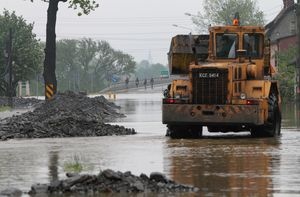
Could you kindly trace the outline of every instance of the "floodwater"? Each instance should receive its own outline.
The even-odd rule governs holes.
[[[300,196],[300,109],[291,104],[283,106],[283,112],[282,135],[276,139],[272,138],[265,138],[259,139],[251,138],[249,133],[210,134],[204,127],[204,139],[170,139],[165,136],[166,127],[161,122],[161,90],[149,93],[149,90],[142,90],[138,93],[132,94],[117,94],[116,104],[122,107],[120,111],[128,116],[114,124],[118,124],[137,129],[138,135],[128,136],[118,136],[83,138],[46,139],[12,140],[0,142],[0,190],[10,187],[16,187],[28,192],[33,183],[48,183],[52,180],[65,178],[65,165],[77,161],[83,165],[84,173],[97,173],[101,170],[108,168],[124,172],[129,171],[137,175],[141,173],[149,174],[154,171],[164,172],[169,178],[181,183],[197,186],[200,190],[196,196]]]

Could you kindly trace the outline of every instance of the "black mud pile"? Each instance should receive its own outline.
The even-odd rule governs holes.
[[[1,120],[0,129],[0,140],[5,140],[13,138],[37,138],[70,137],[106,136],[109,135],[124,135],[135,134],[134,129],[129,129],[122,126],[106,124],[104,122],[112,121],[125,115],[117,113],[115,104],[109,102],[102,96],[90,98],[82,94],[76,94],[72,92],[68,92],[66,93],[58,93],[53,100],[49,102],[45,102],[31,112],[26,113]]]
[[[34,107],[38,106],[38,105],[43,103],[43,101],[35,98],[29,98],[17,97],[13,97],[13,107],[16,108],[27,108]],[[0,97],[0,106],[8,106],[9,104],[9,98],[7,97]]]
[[[31,189],[29,192],[30,195],[51,194],[75,194],[79,193],[83,194],[86,193],[90,194],[101,193],[123,193],[125,197],[127,193],[138,193],[142,192],[149,193],[167,193],[190,192],[197,192],[198,188],[180,184],[166,178],[164,174],[156,172],[151,173],[149,178],[146,174],[142,174],[139,176],[132,175],[130,171],[123,173],[118,171],[118,172],[108,169],[103,171],[98,175],[80,175],[76,174],[64,180],[55,181],[49,184],[38,184],[32,185]]]

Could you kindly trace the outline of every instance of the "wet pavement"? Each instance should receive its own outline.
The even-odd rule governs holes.
[[[72,138],[13,140],[0,142],[0,190],[9,187],[17,187],[27,192],[33,183],[47,183],[52,180],[65,178],[65,165],[77,159],[83,166],[84,173],[97,173],[101,170],[108,168],[124,172],[128,170],[137,175],[144,172],[148,175],[154,171],[164,172],[170,178],[180,183],[194,185],[201,189],[198,195],[210,196],[300,196],[300,111],[293,105],[284,105],[283,113],[282,136],[276,139],[272,138],[265,138],[261,139],[251,138],[249,133],[210,134],[204,127],[204,139],[178,139],[174,140],[164,136],[166,128],[161,122],[161,90],[156,91],[142,90],[136,94],[117,94],[116,104],[121,106],[121,112],[128,116],[116,123],[129,127],[135,128],[138,134],[131,136],[115,136],[84,138]]]

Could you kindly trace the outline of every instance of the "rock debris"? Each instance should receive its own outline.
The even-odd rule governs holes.
[[[65,93],[58,93],[50,102],[35,102],[36,107],[33,111],[24,113],[23,114],[6,118],[0,121],[0,140],[5,140],[15,138],[44,138],[67,137],[81,137],[100,136],[123,135],[128,135],[136,133],[134,129],[128,128],[122,126],[106,124],[119,118],[125,117],[124,115],[117,112],[118,106],[106,100],[103,96],[99,96],[92,98],[90,98],[85,95],[72,92],[67,92]]]

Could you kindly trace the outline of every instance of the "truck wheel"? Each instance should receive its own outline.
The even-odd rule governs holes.
[[[170,137],[176,139],[185,137],[184,136],[184,130],[183,132],[184,128],[181,126],[168,126],[168,132]]]
[[[268,117],[266,122],[264,125],[254,128],[251,131],[251,135],[255,137],[272,137],[279,136],[281,131],[281,115],[278,104],[278,100],[275,94],[273,93],[269,96],[268,107]]]
[[[171,136],[169,137],[177,139],[180,138],[201,138],[202,136],[202,126],[174,126],[168,125],[168,129],[166,135],[167,136]]]
[[[189,127],[188,128],[188,137],[193,138],[201,138],[202,136],[202,130],[203,132],[202,126],[191,126]]]

